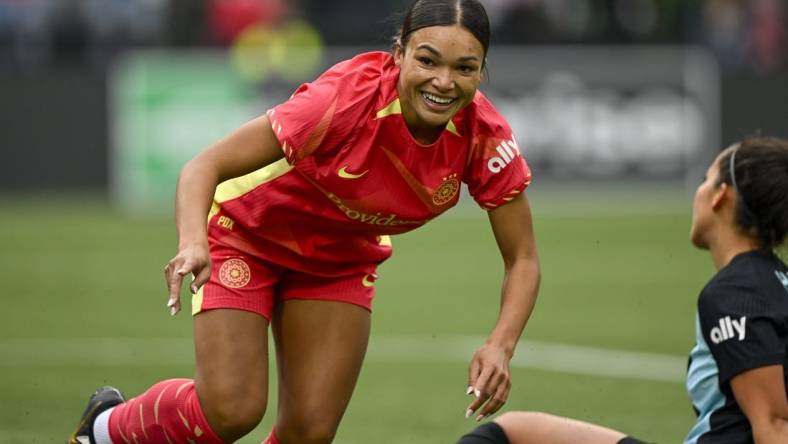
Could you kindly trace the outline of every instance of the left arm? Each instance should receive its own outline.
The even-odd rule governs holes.
[[[533,231],[530,208],[525,193],[520,193],[514,200],[489,212],[489,220],[504,263],[504,274],[499,315],[495,326],[484,344],[473,356],[469,371],[469,393],[475,393],[475,398],[466,411],[466,418],[481,407],[477,416],[477,421],[494,413],[506,402],[511,384],[510,379],[509,362],[513,355],[517,342],[532,311],[536,300],[540,279],[539,264]]]
[[[782,365],[772,365],[746,371],[735,376],[731,380],[731,386],[735,399],[748,419],[752,427],[753,437],[756,444],[775,444],[788,442],[788,402],[785,389]]]

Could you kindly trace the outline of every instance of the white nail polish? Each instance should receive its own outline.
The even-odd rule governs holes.
[[[176,315],[178,311],[176,307],[171,307],[170,310],[170,314],[171,316],[175,316]]]
[[[476,389],[474,392],[476,398],[478,398],[482,395],[481,394],[480,390]]]
[[[167,302],[167,307],[173,307],[175,304],[175,300],[171,299]]]
[[[470,395],[474,390],[472,386],[468,386],[467,390],[466,391],[466,395]]]
[[[483,415],[479,415],[476,417],[476,421],[478,422],[481,421],[484,417]]]
[[[473,412],[472,411],[471,409],[467,409],[465,414],[465,418],[469,418]]]

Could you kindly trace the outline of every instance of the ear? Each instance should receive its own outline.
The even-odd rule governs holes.
[[[399,41],[398,41],[394,43],[394,52],[393,56],[394,58],[394,62],[396,66],[401,66],[403,58],[404,58],[404,49]]]
[[[712,198],[712,210],[718,211],[722,206],[726,202],[733,202],[735,199],[735,193],[732,188],[728,184],[723,182],[713,193]]]

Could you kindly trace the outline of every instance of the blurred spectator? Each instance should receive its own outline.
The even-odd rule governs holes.
[[[704,4],[702,19],[703,31],[702,42],[714,51],[725,68],[729,70],[738,70],[749,67],[761,72],[767,72],[783,66],[788,48],[786,44],[786,8],[783,0],[707,0]]]
[[[788,23],[786,16],[786,6],[784,0],[756,0],[751,2],[752,12],[752,44],[751,57],[756,66],[767,71],[784,66],[788,49],[786,39],[786,27]]]
[[[746,59],[746,53],[748,45],[749,34],[746,24],[745,12],[743,2],[739,0],[707,0],[704,4],[702,14],[703,43],[707,44],[718,56],[724,66],[729,67],[741,65]]]
[[[208,6],[208,23],[215,39],[219,44],[228,45],[234,41],[237,35],[250,25],[259,24],[274,26],[278,24],[286,12],[286,4],[279,0],[210,0]]]

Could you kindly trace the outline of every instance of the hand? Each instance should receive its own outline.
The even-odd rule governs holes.
[[[193,277],[190,287],[191,294],[196,293],[203,284],[210,278],[211,270],[211,265],[208,245],[196,245],[181,248],[177,255],[167,263],[164,269],[165,278],[169,293],[169,299],[167,305],[170,309],[170,315],[173,316],[181,310],[180,293],[183,277],[187,274],[191,273]]]
[[[502,347],[489,344],[484,344],[474,355],[470,364],[467,394],[473,394],[475,398],[468,407],[466,411],[466,418],[470,416],[479,409],[476,420],[480,421],[499,410],[507,400],[511,384],[510,378],[509,363],[510,356],[506,353]]]

